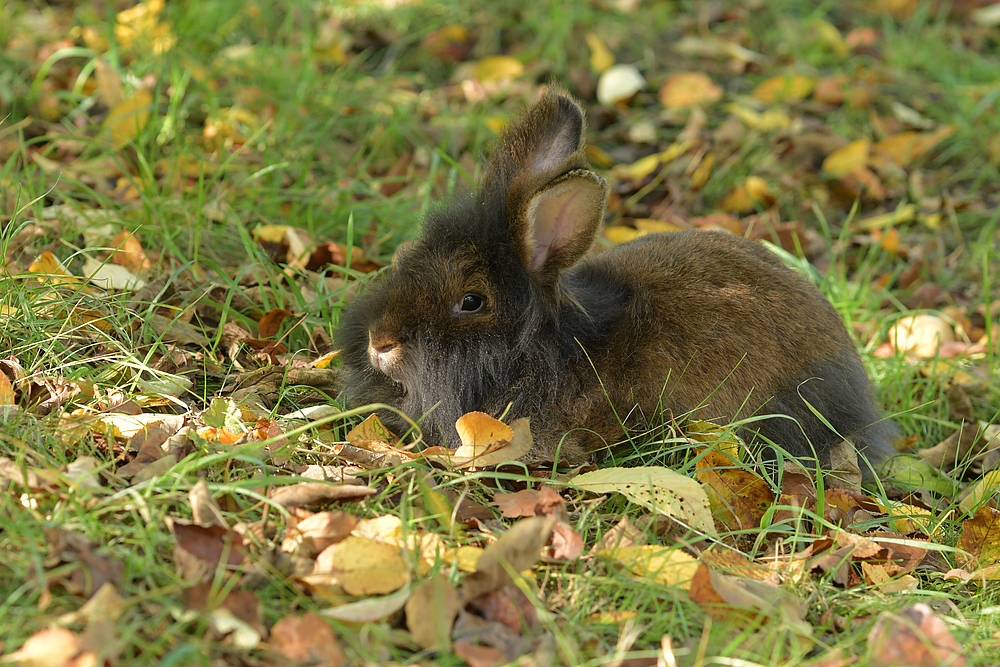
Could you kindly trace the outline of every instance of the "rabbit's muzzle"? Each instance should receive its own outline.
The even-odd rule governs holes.
[[[402,343],[398,340],[369,331],[368,358],[373,367],[392,379],[398,381],[395,371],[399,369],[403,354]]]

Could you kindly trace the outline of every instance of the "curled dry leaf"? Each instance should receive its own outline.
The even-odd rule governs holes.
[[[317,482],[305,482],[276,488],[270,493],[271,500],[276,503],[285,507],[320,505],[338,501],[346,501],[359,500],[377,493],[377,489],[366,486],[347,484],[332,484]]]
[[[944,622],[925,604],[920,603],[904,609],[899,615],[883,612],[869,634],[868,640],[870,663],[874,667],[887,667],[899,665],[914,667],[937,667],[942,664],[951,667],[964,667],[967,663],[961,646],[949,632]]]
[[[512,581],[512,576],[530,568],[538,561],[542,547],[548,542],[556,520],[551,517],[531,517],[520,521],[513,526],[496,541],[485,549],[478,561],[476,571],[461,583],[461,599],[467,601],[502,588]]]
[[[667,468],[656,466],[634,468],[605,468],[575,477],[571,483],[577,488],[594,493],[620,493],[635,503],[684,523],[695,530],[708,534],[714,534],[715,530],[707,494],[704,488],[696,481]]]
[[[583,537],[570,525],[562,520],[554,525],[551,541],[546,554],[547,559],[565,561],[574,560],[582,554],[584,546]]]
[[[596,96],[599,102],[605,106],[627,101],[646,86],[646,81],[635,65],[619,64],[610,67],[602,73],[598,81]]]
[[[527,516],[543,516],[552,515],[556,510],[565,506],[565,500],[549,486],[542,486],[537,489],[526,489],[513,493],[497,493],[490,504],[500,509],[503,516],[507,518],[515,518]]]
[[[416,587],[406,605],[406,624],[414,641],[423,649],[444,652],[450,651],[452,626],[459,609],[459,600],[457,591],[444,574],[436,574]]]
[[[300,616],[287,616],[278,621],[271,629],[269,643],[270,648],[286,659],[295,663],[313,665],[317,667],[339,667],[349,664],[348,658],[341,647],[329,623],[316,613],[309,612]]]
[[[805,620],[806,606],[804,602],[776,586],[758,580],[722,574],[701,563],[691,582],[689,597],[717,620],[730,622],[742,618],[754,621],[762,617],[777,623],[801,637],[812,636],[812,626]]]
[[[222,526],[202,526],[176,521],[172,521],[170,526],[176,540],[176,547],[198,560],[213,566],[223,562],[230,567],[236,567],[242,564],[246,556],[243,546],[243,539],[239,534]]]
[[[529,418],[522,418],[514,421],[509,427],[483,414],[486,419],[476,417],[473,422],[475,427],[464,432],[470,439],[453,452],[440,447],[429,448],[421,453],[424,458],[460,469],[489,467],[520,459],[530,451],[532,444]],[[509,430],[510,440],[501,439],[507,435]],[[499,428],[496,424],[505,428]]]
[[[889,331],[889,342],[897,352],[914,355],[920,358],[933,358],[938,355],[941,345],[952,341],[956,338],[952,326],[940,317],[928,314],[919,314],[900,319]]]
[[[282,550],[288,553],[298,550],[299,556],[307,558],[314,557],[328,547],[341,541],[351,534],[358,522],[356,518],[343,511],[319,512],[300,520],[289,528],[288,532],[282,544]]]

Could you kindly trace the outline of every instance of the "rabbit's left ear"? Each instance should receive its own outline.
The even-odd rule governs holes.
[[[531,197],[515,225],[515,233],[522,246],[522,257],[526,267],[544,284],[553,284],[561,271],[577,263],[590,248],[603,221],[608,190],[607,182],[599,175],[587,169],[574,169],[544,186]]]

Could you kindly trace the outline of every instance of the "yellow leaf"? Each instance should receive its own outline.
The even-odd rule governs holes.
[[[798,101],[804,99],[812,92],[815,82],[813,78],[803,75],[779,75],[763,82],[756,87],[752,94],[754,98],[766,104],[773,104],[791,101]]]
[[[953,126],[945,125],[932,132],[922,133],[910,131],[892,135],[876,143],[873,149],[873,159],[877,163],[886,161],[901,167],[907,167],[917,158],[929,151],[936,145],[953,134],[955,130]]]
[[[994,496],[1000,486],[1000,470],[993,470],[986,473],[981,480],[977,482],[963,493],[959,503],[964,509],[971,513],[974,510],[987,498]]]
[[[732,103],[726,108],[749,128],[766,132],[785,129],[791,126],[791,118],[784,112],[778,109],[772,109],[759,113],[752,109]]]
[[[673,144],[663,151],[646,156],[628,165],[618,165],[613,170],[615,177],[624,180],[641,180],[650,175],[664,165],[676,159],[685,153],[691,145],[690,141],[680,141]]]
[[[867,162],[871,145],[868,140],[863,139],[854,141],[830,153],[822,163],[822,169],[833,177],[840,178],[856,170],[864,167]]]
[[[51,251],[45,250],[38,258],[30,264],[28,271],[31,273],[42,274],[42,280],[59,284],[80,282],[79,278],[69,273],[68,271],[55,256]]]
[[[484,57],[476,63],[473,71],[475,78],[481,82],[492,82],[516,78],[524,72],[524,65],[514,57],[502,55]]]
[[[696,190],[702,188],[709,179],[716,159],[714,153],[707,153],[693,172],[690,179],[691,187]]]
[[[463,445],[478,451],[502,441],[510,441],[513,437],[513,431],[511,427],[485,413],[479,412],[470,412],[459,418],[456,422],[456,428]]]
[[[383,595],[397,590],[406,585],[409,575],[407,564],[402,556],[399,548],[393,545],[363,537],[352,535],[340,542],[326,549],[317,557],[312,576],[327,575],[341,585],[347,594],[358,596]]]
[[[873,231],[877,229],[882,229],[893,225],[911,221],[916,217],[917,211],[917,206],[913,204],[906,204],[899,207],[894,211],[887,213],[875,215],[858,221],[852,225],[852,228],[859,231]]]
[[[453,549],[446,550],[442,555],[442,560],[447,563],[454,563],[463,572],[470,573],[475,572],[480,558],[483,552],[483,548],[470,545],[464,545]]]
[[[6,374],[0,371],[0,406],[14,405],[14,389],[12,384]]]
[[[720,209],[730,212],[743,213],[754,211],[757,207],[768,208],[774,203],[775,199],[766,182],[761,177],[751,176],[745,179],[742,184],[736,186],[720,203]]]
[[[709,76],[701,72],[682,72],[670,76],[661,88],[658,95],[659,100],[664,107],[670,109],[680,109],[708,105],[720,100],[723,95],[723,90],[713,82]]]
[[[148,123],[152,101],[152,94],[146,90],[136,90],[131,96],[127,96],[123,101],[112,108],[104,122],[104,126],[110,132],[112,143],[117,149],[131,142]]]
[[[623,225],[616,225],[604,229],[604,237],[616,245],[631,241],[648,233]]]
[[[687,591],[699,565],[696,559],[677,547],[667,547],[655,545],[643,545],[600,550],[597,554],[600,557],[617,562],[635,576],[669,586],[675,586]]]
[[[843,58],[847,56],[850,50],[844,38],[836,27],[827,21],[823,20],[816,20],[813,27],[818,38],[818,41],[826,45],[839,57]]]
[[[634,220],[636,229],[644,233],[669,233],[682,231],[682,227],[669,222],[653,219],[640,218]]]
[[[590,50],[590,67],[595,73],[600,74],[615,64],[615,57],[600,38],[595,33],[587,33],[585,39]]]

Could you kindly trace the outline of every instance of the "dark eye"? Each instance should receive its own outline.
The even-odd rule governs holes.
[[[481,295],[474,293],[468,293],[463,296],[461,302],[458,304],[460,313],[474,313],[479,312],[485,307],[485,298]]]

